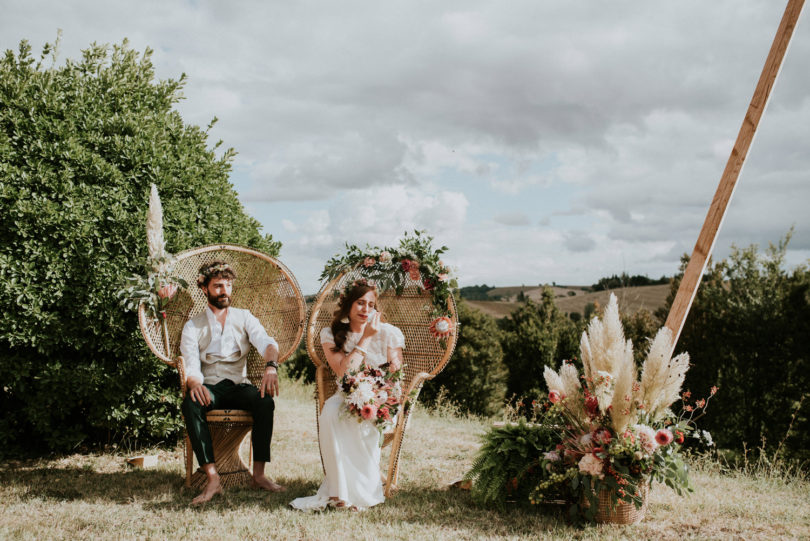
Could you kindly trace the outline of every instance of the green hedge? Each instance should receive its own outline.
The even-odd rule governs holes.
[[[0,409],[0,448],[2,453],[62,451],[132,438],[144,443],[175,439],[179,428],[177,375],[149,354],[139,334],[135,314],[124,312],[115,296],[127,276],[141,271],[146,258],[145,225],[150,182],[157,185],[163,201],[167,250],[174,252],[211,242],[238,242],[276,255],[281,245],[260,234],[258,222],[246,215],[228,179],[234,151],[226,150],[218,157],[208,143],[208,131],[185,123],[172,106],[180,99],[184,79],[156,81],[148,50],[141,55],[124,44],[112,47],[92,45],[79,60],[69,60],[59,67],[49,57],[49,45],[38,60],[32,56],[28,43],[22,42],[17,53],[8,50],[0,62],[0,217],[0,338]]]

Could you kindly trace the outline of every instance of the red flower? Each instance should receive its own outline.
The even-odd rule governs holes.
[[[387,407],[383,407],[378,410],[377,416],[382,418],[386,420],[390,420],[391,418],[389,409]]]
[[[691,397],[691,392],[689,391],[687,391],[682,394],[683,399],[685,400]]]
[[[434,289],[435,285],[432,279],[426,277],[423,281],[423,285],[425,290],[429,291]]]
[[[655,439],[660,446],[664,446],[670,444],[674,438],[672,432],[667,429],[661,429],[656,432]]]
[[[407,259],[403,259],[401,262],[401,267],[404,272],[409,272],[411,264],[411,261]]]
[[[591,395],[585,399],[585,407],[590,416],[594,416],[597,414],[599,405],[596,397]]]
[[[454,330],[453,323],[450,318],[442,316],[435,319],[430,325],[430,331],[436,339],[447,337],[452,334]]]
[[[177,292],[178,286],[174,284],[166,284],[161,287],[158,292],[158,296],[163,299],[172,298],[175,294]]]
[[[593,434],[593,441],[599,444],[604,445],[608,445],[612,438],[609,430],[604,428],[596,430]]]
[[[675,430],[674,441],[679,444],[683,444],[685,437],[683,432],[679,430]]]
[[[551,392],[550,390],[548,397],[550,402],[554,403],[555,404],[559,402],[562,398],[560,393],[556,390],[552,390]]]
[[[701,399],[696,402],[696,406],[699,408],[703,408],[705,405],[705,399]]]
[[[710,390],[710,394],[711,396],[715,395],[718,390],[718,387],[716,386],[712,386]]]

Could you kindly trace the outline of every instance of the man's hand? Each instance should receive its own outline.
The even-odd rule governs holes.
[[[193,380],[194,381],[189,382],[189,393],[193,401],[204,406],[210,405],[211,401],[210,394],[208,390],[205,386],[198,382]]]
[[[271,366],[266,368],[262,380],[260,387],[260,395],[263,399],[266,393],[273,397],[278,396],[279,392],[279,387],[277,370]]]

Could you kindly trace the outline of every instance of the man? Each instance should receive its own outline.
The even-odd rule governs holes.
[[[215,409],[242,409],[251,411],[253,418],[253,487],[276,492],[286,489],[264,476],[265,465],[270,459],[270,444],[273,428],[274,398],[278,393],[278,346],[275,340],[268,336],[258,319],[247,310],[230,307],[233,280],[237,277],[232,269],[225,261],[215,261],[201,267],[197,283],[209,301],[205,310],[187,322],[182,331],[180,350],[184,359],[187,381],[187,394],[182,405],[187,430],[195,456],[207,478],[207,484],[201,493],[191,501],[195,505],[209,501],[214,496],[222,492],[222,485],[215,464],[212,441],[206,420],[206,412]],[[246,375],[246,358],[251,344],[262,354],[266,364],[260,388],[251,384]]]

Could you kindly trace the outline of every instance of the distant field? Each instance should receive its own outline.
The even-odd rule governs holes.
[[[630,287],[612,290],[587,293],[579,286],[558,286],[552,287],[555,293],[555,304],[565,313],[579,312],[583,313],[587,303],[597,303],[601,306],[607,304],[610,292],[615,293],[618,299],[620,309],[624,312],[636,312],[642,309],[646,309],[652,312],[664,305],[670,289],[670,285],[655,285],[651,286]],[[530,299],[539,300],[542,294],[542,287],[528,287],[514,286],[510,287],[495,288],[488,293],[492,296],[510,297],[510,301],[465,301],[470,305],[494,317],[499,318],[507,316],[521,304],[515,300],[521,289]],[[573,291],[575,295],[569,295],[569,291]]]

